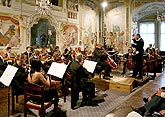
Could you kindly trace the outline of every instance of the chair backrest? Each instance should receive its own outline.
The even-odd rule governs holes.
[[[31,100],[41,104],[41,105],[44,104],[44,86],[40,86],[40,85],[29,83],[25,83],[24,86],[24,98],[26,99],[23,99],[28,101],[28,99],[32,99]]]
[[[66,72],[65,75],[65,83],[63,83],[69,87],[71,87],[72,83],[71,84],[72,76],[69,72]]]

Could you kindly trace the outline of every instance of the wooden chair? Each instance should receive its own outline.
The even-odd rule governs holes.
[[[45,117],[45,113],[46,109],[50,107],[53,103],[54,105],[54,110],[55,114],[56,114],[58,106],[58,99],[52,99],[52,100],[48,102],[44,102],[44,86],[40,86],[36,84],[25,83],[24,86],[24,117],[27,117],[27,109],[29,108],[37,110],[39,110],[39,114],[41,117]],[[37,103],[30,100],[33,99],[37,99]],[[52,95],[51,93],[50,95]]]
[[[64,97],[64,102],[66,102],[66,96],[68,92],[68,88],[71,88],[71,84],[72,86],[71,81],[71,77],[72,77],[70,73],[68,72],[66,72],[64,78],[64,80],[62,86],[62,94]]]
[[[12,111],[15,111],[15,102],[18,103],[18,96],[25,94],[23,93],[24,91],[23,86],[21,86],[19,82],[16,80],[14,78],[11,84],[12,90]],[[15,99],[16,96],[16,101]]]

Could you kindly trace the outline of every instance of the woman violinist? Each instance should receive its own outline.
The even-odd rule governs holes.
[[[162,58],[159,52],[159,49],[157,48],[155,48],[155,55],[157,59],[156,64],[156,72],[161,73],[162,71],[162,63],[161,65],[162,61]]]
[[[157,59],[155,55],[155,49],[154,48],[150,49],[150,47],[147,52],[146,65],[146,71],[149,72],[154,73],[154,78],[156,75],[156,63]]]
[[[31,66],[31,70],[29,74],[28,75],[27,79],[29,83],[32,83],[45,86],[44,95],[45,93],[44,101],[49,101],[53,99],[54,98],[58,99],[58,95],[57,91],[54,86],[54,84],[58,83],[50,79],[51,78],[47,76],[41,71],[42,65],[41,61],[37,60],[33,60]],[[38,100],[34,100],[32,101],[36,101]]]

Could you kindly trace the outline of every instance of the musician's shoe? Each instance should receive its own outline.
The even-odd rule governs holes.
[[[74,110],[80,107],[79,105],[74,105],[76,106],[72,106],[71,109]]]
[[[137,79],[143,79],[143,77],[142,76],[138,76]]]
[[[125,75],[125,73],[121,73],[121,75]]]
[[[82,101],[80,107],[86,106],[87,104],[87,102],[86,101]]]
[[[137,78],[135,77],[137,76],[133,75],[130,77]]]
[[[145,103],[148,102],[148,98],[144,97],[143,100]]]
[[[107,80],[111,80],[109,79],[114,77],[113,76],[104,76],[103,79]]]
[[[87,106],[98,106],[98,104],[93,102],[94,101],[89,101],[87,104]]]

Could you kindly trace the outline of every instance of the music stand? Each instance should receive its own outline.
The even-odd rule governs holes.
[[[93,73],[97,64],[97,62],[88,60],[84,60],[83,67],[87,69],[88,72]]]
[[[47,73],[47,74],[52,75],[54,76],[62,79],[65,72],[68,66],[66,64],[62,63],[53,62],[50,67]]]
[[[8,117],[10,116],[10,84],[14,77],[18,69],[18,68],[15,67],[11,65],[8,65],[1,77],[0,80],[0,82],[4,84],[4,85],[8,87]]]

